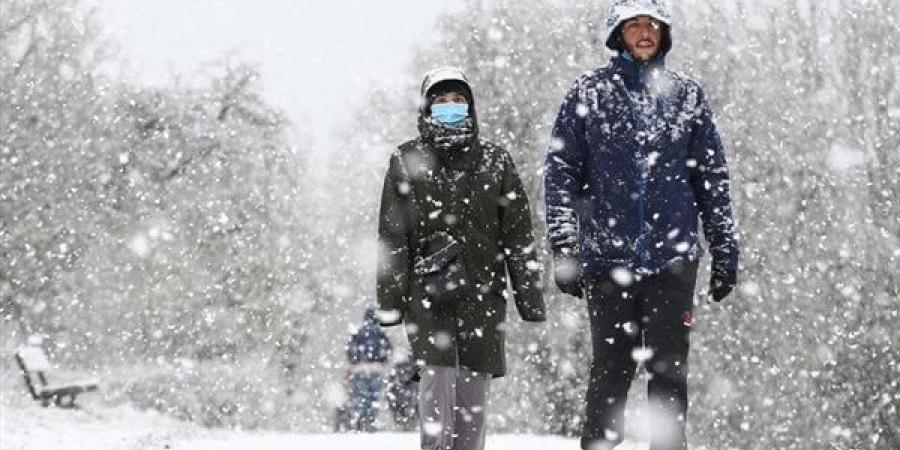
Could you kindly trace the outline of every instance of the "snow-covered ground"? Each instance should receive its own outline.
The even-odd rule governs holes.
[[[44,408],[26,398],[4,392],[0,401],[0,448],[7,450],[240,450],[248,449],[289,450],[303,449],[316,450],[348,450],[352,449],[381,450],[418,449],[418,435],[411,433],[339,434],[306,434],[212,430],[175,420],[154,412],[137,410],[127,406],[107,406],[85,395],[79,409]],[[578,440],[547,436],[517,435],[494,435],[488,437],[487,449],[494,450],[578,449]],[[631,444],[622,446],[620,450],[644,450],[646,445]]]
[[[129,406],[105,406],[94,396],[86,394],[78,398],[82,407],[77,409],[44,408],[29,398],[4,390],[0,399],[0,445],[3,450],[135,450],[171,448],[172,443],[186,438],[203,437],[207,431],[188,423],[181,422],[152,411],[139,411]]]
[[[179,442],[172,449],[197,450],[231,450],[254,449],[290,450],[299,449],[323,449],[346,450],[356,449],[377,450],[393,450],[406,449],[413,450],[418,448],[418,436],[410,433],[346,434],[337,435],[267,434],[227,433],[213,438]],[[534,450],[557,449],[575,449],[579,448],[576,440],[542,436],[530,436],[499,435],[488,437],[487,448],[491,450]],[[637,450],[639,447],[626,447],[622,450]]]

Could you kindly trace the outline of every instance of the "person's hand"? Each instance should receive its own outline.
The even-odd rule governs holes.
[[[737,272],[732,270],[714,268],[712,272],[710,287],[710,291],[713,301],[720,302],[726,298],[733,290],[737,283]]]
[[[581,266],[580,260],[576,257],[571,255],[562,255],[555,258],[554,265],[554,279],[556,284],[562,292],[579,298],[583,297]]]

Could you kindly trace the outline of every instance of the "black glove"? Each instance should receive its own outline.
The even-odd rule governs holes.
[[[554,279],[556,284],[562,292],[579,298],[583,297],[581,266],[581,262],[576,256],[566,255],[561,255],[555,258],[554,265]]]
[[[714,301],[720,302],[726,298],[733,290],[737,283],[737,273],[733,270],[713,268],[711,277],[710,290]]]

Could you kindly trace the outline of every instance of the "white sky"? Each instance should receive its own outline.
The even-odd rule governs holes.
[[[379,80],[383,85],[407,75],[405,71],[413,47],[432,38],[431,30],[439,14],[463,3],[458,1],[433,0],[90,0],[98,8],[102,22],[127,64],[127,73],[141,83],[159,85],[170,84],[176,71],[185,82],[196,81],[200,73],[199,66],[225,55],[234,55],[257,66],[261,70],[263,91],[270,102],[284,110],[299,129],[311,134],[318,147],[328,147],[332,131],[349,109],[363,107],[370,80]]]

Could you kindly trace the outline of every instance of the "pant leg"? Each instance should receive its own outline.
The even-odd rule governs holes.
[[[350,381],[351,387],[350,416],[350,427],[354,430],[360,430],[368,407],[367,404],[366,385],[364,375],[360,373],[352,374]]]
[[[352,418],[353,428],[360,431],[374,431],[374,425],[379,405],[378,402],[381,385],[380,375],[376,374],[364,373],[357,373],[352,376]]]
[[[693,320],[693,294],[697,273],[697,263],[674,266],[671,270],[649,278],[640,285],[641,312],[644,322],[644,337],[646,345],[653,354],[645,364],[650,376],[648,384],[648,395],[651,411],[655,420],[653,424],[650,450],[687,450],[686,427],[688,403],[687,388],[689,335]]]
[[[483,450],[485,446],[486,432],[486,419],[489,390],[491,375],[473,372],[460,368],[456,383],[456,411],[454,425],[454,429],[456,436],[453,447],[454,450]]]
[[[610,449],[624,439],[624,411],[628,391],[634,375],[636,364],[632,356],[632,351],[638,341],[640,327],[635,298],[631,289],[620,286],[609,275],[603,275],[589,282],[586,290],[592,342],[592,359],[589,383],[586,398],[586,419],[581,441],[581,448],[591,450]]]
[[[376,429],[375,424],[380,407],[380,397],[382,385],[381,375],[377,374],[367,374],[367,387],[366,391],[367,397],[367,406],[368,406],[363,422],[363,430],[368,431],[375,431]]]
[[[456,387],[457,369],[449,367],[431,366],[421,368],[419,387],[419,407],[421,446],[421,450],[449,450],[453,449],[454,433],[454,409],[456,405]]]

